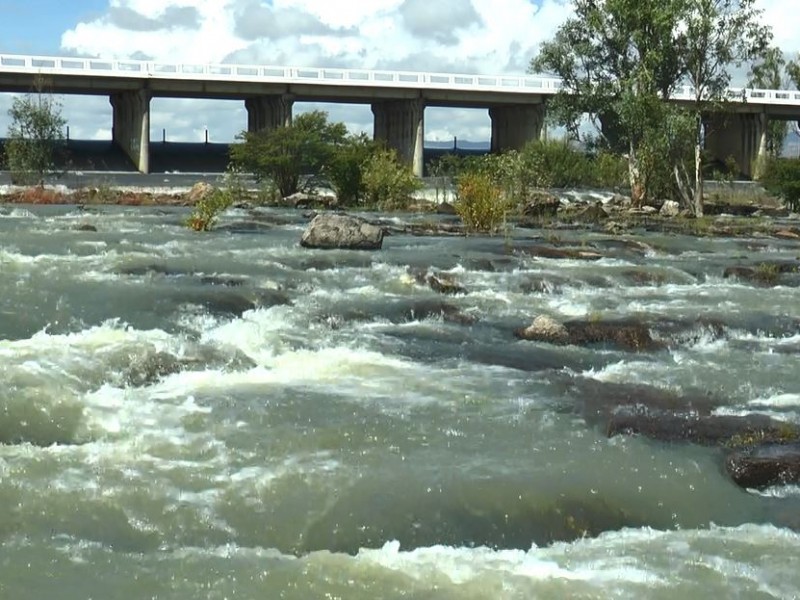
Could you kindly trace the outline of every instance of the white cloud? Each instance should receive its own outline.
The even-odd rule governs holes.
[[[212,63],[227,61],[305,66],[330,66],[483,73],[524,73],[537,49],[571,13],[571,0],[284,0],[109,0],[105,14],[65,31],[60,42],[64,53],[148,59],[164,62]],[[190,100],[154,100],[152,110],[153,137],[160,140],[162,128],[167,128],[169,139],[196,140],[208,126],[212,139],[228,141],[246,125],[243,103]],[[490,130],[485,112],[453,109],[427,109],[426,114],[427,139],[486,139]],[[73,136],[91,137],[110,128],[110,108],[106,99],[95,98],[80,102],[65,97],[65,115],[70,122]],[[800,50],[794,19],[786,18],[795,12],[798,0],[757,0],[782,49],[795,53]],[[325,105],[332,119],[345,121],[351,129],[371,131],[372,116],[368,106]],[[0,116],[0,132],[7,127],[5,109]]]
[[[147,58],[158,61],[202,63],[227,62],[313,66],[328,66],[478,73],[524,73],[539,43],[548,38],[569,13],[568,0],[537,0],[541,7],[529,0],[374,0],[365,3],[347,0],[123,0],[110,0],[108,12],[93,21],[82,23],[62,34],[62,47],[66,52],[101,56]],[[242,110],[215,110],[208,102],[194,101],[194,108],[186,111],[185,101],[153,101],[153,137],[160,139],[163,126],[168,126],[170,139],[196,139],[200,120],[227,140],[245,126]],[[470,139],[487,137],[487,117],[480,112],[455,110],[428,110],[426,126],[428,139]],[[354,131],[371,131],[371,113],[368,107],[326,106],[332,119],[345,121]]]

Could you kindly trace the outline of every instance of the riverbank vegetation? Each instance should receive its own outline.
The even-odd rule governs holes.
[[[548,107],[549,117],[566,128],[574,139],[587,139],[603,148],[626,157],[632,201],[638,204],[669,197],[677,199],[683,208],[700,218],[704,211],[704,180],[708,177],[709,159],[704,150],[704,140],[742,98],[731,96],[732,70],[750,65],[748,85],[755,87],[782,88],[785,75],[800,87],[800,69],[794,61],[786,64],[781,51],[771,45],[772,31],[761,23],[761,13],[754,0],[600,0],[573,0],[574,15],[559,28],[554,38],[544,43],[529,67],[532,72],[557,74],[565,83]],[[777,120],[767,126],[766,149],[773,160],[780,155],[787,125]],[[768,168],[762,159],[750,169],[757,178]],[[664,101],[680,92],[688,99],[679,106]],[[722,116],[713,123],[708,115]]]

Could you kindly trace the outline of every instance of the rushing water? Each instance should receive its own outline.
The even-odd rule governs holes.
[[[726,266],[800,255],[799,245],[775,240],[696,239],[652,234],[616,238],[584,232],[557,232],[560,241],[586,245],[606,255],[598,262],[535,258],[513,250],[548,239],[552,232],[522,231],[500,238],[390,236],[378,252],[312,251],[297,244],[306,221],[299,213],[264,211],[256,218],[242,211],[227,213],[219,231],[201,235],[186,230],[181,209],[38,207],[0,208],[0,599],[380,598],[795,598],[800,590],[800,490],[789,486],[757,492],[738,489],[725,473],[721,450],[628,437],[607,438],[601,425],[586,422],[577,407],[585,400],[645,386],[717,398],[724,413],[758,412],[800,422],[800,292],[794,287],[761,288],[721,276]],[[600,348],[558,347],[514,339],[513,331],[543,313],[564,319],[638,317],[655,322],[712,318],[725,324],[721,337],[699,326],[661,351],[635,354]],[[450,272],[469,293],[444,298],[414,278],[415,271]]]

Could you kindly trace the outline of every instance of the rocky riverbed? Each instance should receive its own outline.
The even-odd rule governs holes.
[[[494,236],[465,235],[452,215],[360,214],[361,220],[383,232],[379,249],[315,249],[300,244],[312,216],[306,209],[242,207],[226,211],[215,232],[195,233],[185,228],[185,206],[0,205],[0,494],[0,595],[15,598],[198,597],[499,598],[730,596],[791,598],[800,585],[794,562],[800,550],[799,520],[800,334],[800,241],[788,235],[800,226],[792,217],[710,217],[696,236],[670,225],[680,218],[631,213],[624,220],[606,201],[607,218],[527,222]]]

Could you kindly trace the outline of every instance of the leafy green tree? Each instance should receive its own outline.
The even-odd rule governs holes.
[[[22,184],[43,183],[44,176],[55,171],[56,150],[62,145],[64,137],[63,131],[66,121],[61,115],[61,107],[52,95],[47,92],[46,83],[42,78],[36,78],[33,92],[15,97],[8,112],[11,119],[5,149],[6,166],[12,174],[12,180]]]
[[[704,135],[702,118],[704,114],[723,111],[728,100],[728,92],[731,80],[731,68],[764,54],[772,38],[771,30],[760,23],[761,11],[755,7],[756,0],[687,0],[681,14],[682,34],[677,46],[683,63],[684,81],[695,91],[690,110],[694,123],[694,177],[689,177],[686,168],[681,173],[676,166],[676,177],[684,200],[698,217],[703,216],[703,149]]]
[[[301,175],[318,175],[329,160],[337,145],[341,145],[348,134],[344,123],[329,123],[327,112],[313,111],[297,116],[290,125],[270,130],[255,132],[244,132],[236,137],[243,142],[231,146],[231,161],[235,167],[252,173],[258,181],[267,180],[274,182],[283,198],[299,191]]]
[[[664,101],[673,91],[682,73],[682,64],[678,49],[682,33],[679,27],[680,17],[688,0],[573,0],[574,15],[559,28],[553,40],[544,43],[531,63],[530,71],[554,73],[563,79],[565,85],[549,107],[575,138],[579,138],[584,115],[588,113],[598,133],[610,149],[624,147],[628,154],[629,176],[633,201],[640,202],[647,195],[646,146],[647,141],[663,121]]]
[[[368,204],[381,210],[390,210],[407,208],[410,202],[412,194],[420,189],[422,185],[421,181],[414,175],[408,166],[401,163],[395,150],[381,148],[372,153],[363,166],[363,180],[366,200]]]
[[[751,66],[748,76],[748,87],[764,89],[780,89],[784,86],[783,74],[786,63],[783,52],[777,46],[770,46],[756,60]],[[778,158],[782,153],[788,131],[788,121],[775,119],[768,122],[766,135],[767,153],[770,158]]]
[[[343,205],[354,205],[363,197],[365,191],[364,178],[364,165],[377,149],[375,142],[366,135],[367,134],[351,134],[335,145],[333,150],[322,170],[324,176],[335,192],[339,203]]]
[[[798,90],[800,90],[800,57],[798,60],[790,61],[786,64],[785,69],[786,75]],[[795,131],[800,135],[800,121],[794,122]]]

